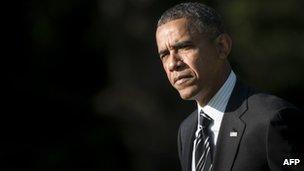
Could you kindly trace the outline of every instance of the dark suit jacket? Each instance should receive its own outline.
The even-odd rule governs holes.
[[[230,98],[222,121],[216,146],[213,167],[213,171],[265,171],[269,170],[274,171],[286,171],[291,170],[300,171],[304,171],[304,149],[304,143],[302,139],[304,139],[304,122],[303,113],[295,107],[287,102],[277,97],[267,94],[258,92],[252,88],[243,84],[238,79]],[[197,122],[197,109],[183,121],[178,132],[178,149],[182,170],[187,171],[191,171],[191,163],[192,149]],[[296,165],[283,165],[285,159],[300,159],[300,163]],[[230,137],[230,131],[237,132],[237,137]]]

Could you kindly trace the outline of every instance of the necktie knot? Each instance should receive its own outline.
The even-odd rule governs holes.
[[[200,113],[200,125],[204,128],[208,128],[211,124],[213,121],[214,120],[202,111]]]

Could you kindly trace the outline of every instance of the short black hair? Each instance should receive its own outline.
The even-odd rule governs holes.
[[[214,38],[221,34],[226,32],[224,26],[222,19],[222,18],[218,12],[217,12],[212,8],[204,4],[199,3],[195,2],[188,2],[186,3],[181,3],[174,6],[164,12],[158,21],[157,26],[158,27],[171,21],[174,20],[182,18],[186,18],[190,20],[191,22],[196,28],[199,33],[208,33],[210,37]]]

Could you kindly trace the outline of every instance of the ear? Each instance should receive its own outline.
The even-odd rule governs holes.
[[[222,59],[226,59],[228,56],[231,50],[232,43],[232,39],[231,38],[227,33],[222,33],[224,34],[221,34],[217,37],[215,41],[217,50],[218,50],[219,58]]]

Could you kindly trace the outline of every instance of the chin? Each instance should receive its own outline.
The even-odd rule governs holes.
[[[190,89],[185,89],[181,90],[178,90],[179,93],[181,98],[184,100],[194,100],[196,95],[197,95],[198,92],[194,91],[196,90]]]

